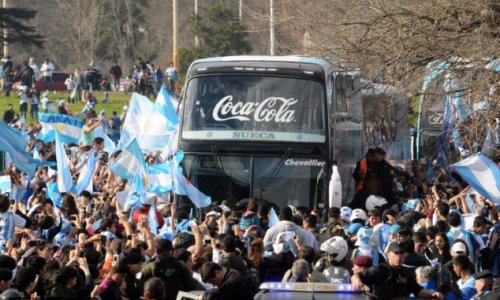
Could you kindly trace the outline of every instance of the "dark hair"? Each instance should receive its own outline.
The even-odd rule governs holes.
[[[24,267],[21,267],[17,272],[16,274],[15,283],[18,290],[21,291],[25,290],[30,284],[36,280],[36,274],[32,269]]]
[[[460,255],[453,258],[452,264],[459,266],[462,270],[470,270],[471,266],[471,263],[468,256],[464,255]]]
[[[381,217],[381,211],[377,208],[373,208],[375,209],[371,209],[368,213],[368,216],[374,216]]]
[[[400,246],[403,248],[406,253],[410,254],[415,252],[415,245],[414,240],[410,239],[408,239],[401,242],[400,241]]]
[[[312,227],[315,228],[317,224],[317,217],[313,215],[309,215],[305,217],[304,220],[305,221]]]
[[[144,286],[144,294],[148,294],[148,298],[157,299],[163,299],[165,298],[166,290],[163,280],[157,277],[153,277],[146,281],[146,282]]]
[[[450,243],[448,239],[447,234],[444,232],[438,232],[435,237],[436,239],[438,236],[440,237],[444,240],[445,244],[444,250],[443,248],[444,253],[449,253],[450,247]]]
[[[76,204],[75,199],[71,194],[65,193],[62,198],[62,207],[64,207],[68,216],[70,215],[77,214],[79,212]]]
[[[236,249],[236,238],[230,235],[226,235],[222,241],[222,243],[224,247],[224,251],[227,252],[234,252]]]
[[[222,270],[222,267],[216,263],[208,261],[203,264],[200,271],[200,274],[202,278],[203,282],[207,282],[214,278],[215,276],[216,271],[218,271]]]
[[[450,207],[446,202],[442,201],[438,201],[436,205],[436,209],[439,213],[441,216],[445,216],[449,214],[450,208]]]
[[[397,232],[398,235],[407,236],[411,237],[412,235],[412,230],[409,228],[405,226],[404,226],[400,228],[399,228]]]
[[[1,194],[0,197],[0,212],[7,212],[9,209],[10,205],[10,201],[9,196],[5,194]]]
[[[36,273],[39,273],[45,267],[47,262],[46,261],[45,259],[37,255],[33,255],[35,256],[30,256],[27,261],[26,266],[27,267],[31,269]]]
[[[286,206],[280,210],[279,217],[280,220],[292,221],[293,215],[292,209],[290,207]]]
[[[438,220],[435,225],[438,230],[438,232],[447,232],[449,229],[448,223],[446,221],[442,220]]]
[[[41,230],[42,228],[42,230],[51,228],[55,223],[55,221],[53,217],[48,215],[42,215],[38,222],[38,225]]]
[[[415,243],[427,243],[427,240],[425,234],[422,232],[415,232],[412,238]]]
[[[302,246],[299,251],[299,258],[302,259],[306,260],[308,263],[312,265],[316,257],[316,256],[315,252],[313,248],[308,246]]]
[[[431,226],[426,228],[425,235],[429,238],[427,239],[433,240],[438,232],[438,230],[436,226]]]
[[[189,216],[188,212],[182,209],[180,210],[178,210],[175,217],[176,217],[176,219],[180,221],[180,220],[184,220],[189,218]]]
[[[475,226],[473,227],[479,227],[488,225],[488,223],[487,219],[483,216],[479,216],[475,217],[473,225]]]
[[[382,214],[382,221],[383,223],[387,223],[388,221],[388,217],[386,216],[390,215],[394,217],[396,216],[396,213],[391,209],[385,209]]]
[[[459,214],[455,212],[451,212],[447,217],[448,224],[452,227],[456,227],[460,226],[461,222],[461,218]]]
[[[81,192],[80,195],[81,196],[88,198],[91,198],[92,196],[90,192],[86,190],[85,190]]]
[[[77,279],[79,275],[77,270],[76,269],[72,267],[67,266],[62,268],[57,271],[55,279],[55,283],[61,285],[65,286],[68,282],[70,280],[76,277]]]
[[[104,139],[101,137],[95,137],[94,139],[94,143],[98,145],[102,144],[103,142],[104,144]]]
[[[181,261],[185,263],[187,263],[189,258],[191,255],[191,253],[184,248],[181,248],[174,250],[173,255],[174,258],[176,258]]]

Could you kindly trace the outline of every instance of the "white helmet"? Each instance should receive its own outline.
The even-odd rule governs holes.
[[[350,215],[350,220],[351,222],[357,219],[367,220],[367,215],[365,211],[362,209],[360,209],[358,208],[353,210],[351,216]]]
[[[342,237],[338,236],[334,236],[321,244],[320,250],[325,252],[331,255],[336,254],[334,261],[339,262],[344,259],[347,254],[348,250],[348,245],[347,243]]]
[[[386,204],[387,204],[387,200],[384,198],[379,196],[371,195],[367,198],[366,203],[366,209],[369,211],[377,207],[380,207]]]

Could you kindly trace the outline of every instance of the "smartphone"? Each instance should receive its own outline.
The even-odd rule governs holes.
[[[40,245],[40,240],[31,240],[28,242],[28,246],[31,247],[36,247]]]

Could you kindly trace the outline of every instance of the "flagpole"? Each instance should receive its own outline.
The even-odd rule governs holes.
[[[172,19],[173,25],[172,23],[173,35],[173,59],[174,67],[178,69],[178,62],[177,43],[177,33],[178,35],[177,26],[177,0],[171,0],[173,1],[173,5],[172,12],[173,14]]]
[[[9,46],[7,41],[8,35],[8,29],[6,25],[6,23],[4,20],[3,24],[4,28],[3,29],[3,40],[4,38],[3,47],[3,57],[7,57],[9,54]],[[8,0],[3,0],[3,7],[4,9],[8,8]]]
[[[271,56],[274,55],[274,41],[275,37],[274,18],[274,0],[270,0],[270,54]]]
[[[195,10],[195,16],[198,17],[198,0],[194,0]],[[195,46],[198,47],[199,45],[199,41],[197,33],[195,36]]]

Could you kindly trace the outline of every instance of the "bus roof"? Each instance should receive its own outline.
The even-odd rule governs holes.
[[[270,62],[285,62],[306,63],[320,65],[326,68],[330,68],[331,64],[327,61],[323,59],[310,57],[292,55],[288,56],[280,56],[258,55],[242,55],[238,56],[234,56],[214,57],[199,59],[194,61],[192,65],[199,63],[227,62],[248,62],[252,61],[259,62],[257,61]]]

